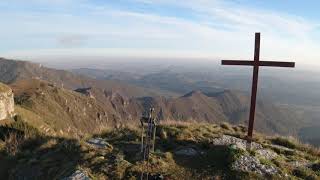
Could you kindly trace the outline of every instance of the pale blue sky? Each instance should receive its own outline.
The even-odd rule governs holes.
[[[0,35],[0,56],[18,58],[25,58],[55,56],[99,56],[183,57],[216,58],[252,58],[254,32],[260,31],[262,35],[262,57],[266,59],[293,59],[299,62],[308,63],[316,63],[320,57],[320,14],[318,10],[320,2],[316,0],[303,1],[297,0],[270,0],[264,1],[240,0],[125,0],[2,0],[0,4],[0,20],[1,24]]]

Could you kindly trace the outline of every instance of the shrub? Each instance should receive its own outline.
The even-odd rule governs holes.
[[[16,115],[14,118],[15,122],[12,123],[8,125],[5,126],[8,128],[9,128],[17,130],[23,132],[23,133],[25,137],[25,138],[34,137],[40,135],[40,132],[35,128],[31,126],[25,122],[23,120],[21,116],[20,115]]]
[[[127,128],[123,128],[125,129],[118,129],[106,132],[105,132],[100,136],[105,137],[109,140],[108,141],[112,142],[129,141],[133,141],[140,140],[141,136],[140,133],[142,132],[136,131],[138,130]]]
[[[35,147],[42,141],[44,136],[35,128],[31,126],[22,120],[21,116],[18,115],[14,117],[15,121],[10,124],[0,127],[1,131],[0,133],[3,138],[4,144],[4,151],[8,154],[12,156],[14,156],[20,151],[24,151],[22,150],[27,149],[29,150]]]
[[[60,150],[61,150],[67,154],[73,155],[73,153],[75,153],[79,152],[80,148],[80,145],[78,141],[74,140],[64,140],[59,144]]]
[[[18,153],[19,147],[18,149],[20,142],[21,144],[19,137],[18,139],[18,135],[15,133],[9,133],[9,134],[5,136],[4,142],[5,144],[4,148],[6,153],[9,155],[14,156]]]
[[[310,172],[310,170],[306,168],[298,168],[294,170],[293,171],[293,175],[300,178],[308,180],[317,180],[318,178]]]
[[[236,148],[231,145],[232,146],[228,146],[226,150],[228,154],[227,161],[230,165],[231,164],[234,162],[244,154],[244,151],[240,149]]]
[[[315,172],[316,172],[320,174],[320,162],[312,164],[310,168]]]
[[[168,137],[167,132],[163,129],[161,128],[159,132],[159,135],[161,139],[167,139]]]
[[[259,160],[261,164],[269,166],[273,166],[274,165],[273,162],[268,160],[264,158],[260,158]]]

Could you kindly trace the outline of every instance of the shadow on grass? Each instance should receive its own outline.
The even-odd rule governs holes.
[[[77,140],[53,137],[41,135],[36,135],[26,138],[26,134],[21,130],[9,127],[1,126],[0,129],[0,139],[4,142],[4,147],[0,149],[0,179],[59,179],[70,176],[71,174],[75,172],[82,158],[81,150]]]
[[[227,146],[217,146],[208,144],[208,142],[199,142],[184,140],[164,140],[158,139],[158,148],[163,149],[160,151],[166,152],[170,151],[173,155],[173,158],[176,164],[187,169],[191,172],[194,177],[202,179],[203,178],[208,178],[218,177],[224,179],[241,179],[242,175],[236,172],[231,169],[231,165],[235,159],[238,154]],[[189,156],[187,155],[179,155],[174,152],[180,149],[186,149],[191,148],[196,150],[197,154]]]
[[[16,147],[16,151],[9,151],[5,148],[0,148],[0,179],[59,179],[69,176],[81,167],[86,167],[90,173],[98,178],[119,179],[125,179],[133,176],[137,178],[141,174],[142,156],[140,150],[140,131],[129,129],[119,129],[99,135],[112,145],[113,150],[102,150],[80,145],[79,140],[46,136],[29,127],[20,124],[9,127],[0,127],[0,139],[8,141],[7,137],[11,133],[16,134],[18,139],[23,138]],[[178,179],[182,176],[190,177],[190,179],[201,179],[219,177],[222,179],[237,179],[241,177],[230,169],[230,165],[234,154],[230,151],[229,147],[223,146],[214,146],[205,140],[194,141],[175,136],[180,131],[170,134],[169,132],[167,137],[162,137],[158,132],[156,139],[156,152],[151,156],[153,169],[155,174],[160,173],[171,179]],[[178,149],[192,148],[198,152],[196,156],[182,156],[175,153]],[[28,132],[29,137],[25,138],[25,132]],[[10,146],[10,143],[5,145]]]
[[[241,179],[241,175],[231,170],[230,166],[236,155],[232,152],[228,146],[212,146],[209,142],[203,141],[180,140],[173,136],[165,138],[160,137],[159,133],[157,133],[156,140],[156,151],[154,154],[156,158],[162,159],[165,161],[163,167],[169,168],[173,168],[176,166],[180,167],[191,173],[191,178],[196,179],[219,177],[223,179]],[[138,131],[127,129],[120,129],[122,130],[105,133],[101,135],[104,138],[123,154],[125,160],[132,164],[139,164],[142,160],[142,156],[140,152],[140,135]],[[192,148],[198,152],[196,156],[177,155],[175,152],[180,149],[184,149],[186,148]],[[172,160],[164,158],[166,153],[170,153]],[[159,160],[155,161],[159,163]],[[136,171],[135,174],[139,174]]]

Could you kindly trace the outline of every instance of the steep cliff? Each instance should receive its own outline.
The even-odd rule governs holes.
[[[11,117],[14,113],[14,99],[12,90],[6,85],[1,83],[0,84],[0,121]]]

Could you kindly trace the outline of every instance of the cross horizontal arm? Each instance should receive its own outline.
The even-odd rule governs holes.
[[[222,60],[221,63],[222,61],[222,65],[240,65],[249,66],[253,66],[253,61],[247,60]]]
[[[293,62],[286,62],[270,61],[259,61],[259,66],[264,66],[281,67],[295,67],[295,63]],[[248,66],[252,66],[254,65],[254,61],[246,60],[222,60],[222,65],[239,65]]]
[[[295,67],[295,62],[286,62],[270,61],[259,61],[259,66],[265,66],[280,67]]]

